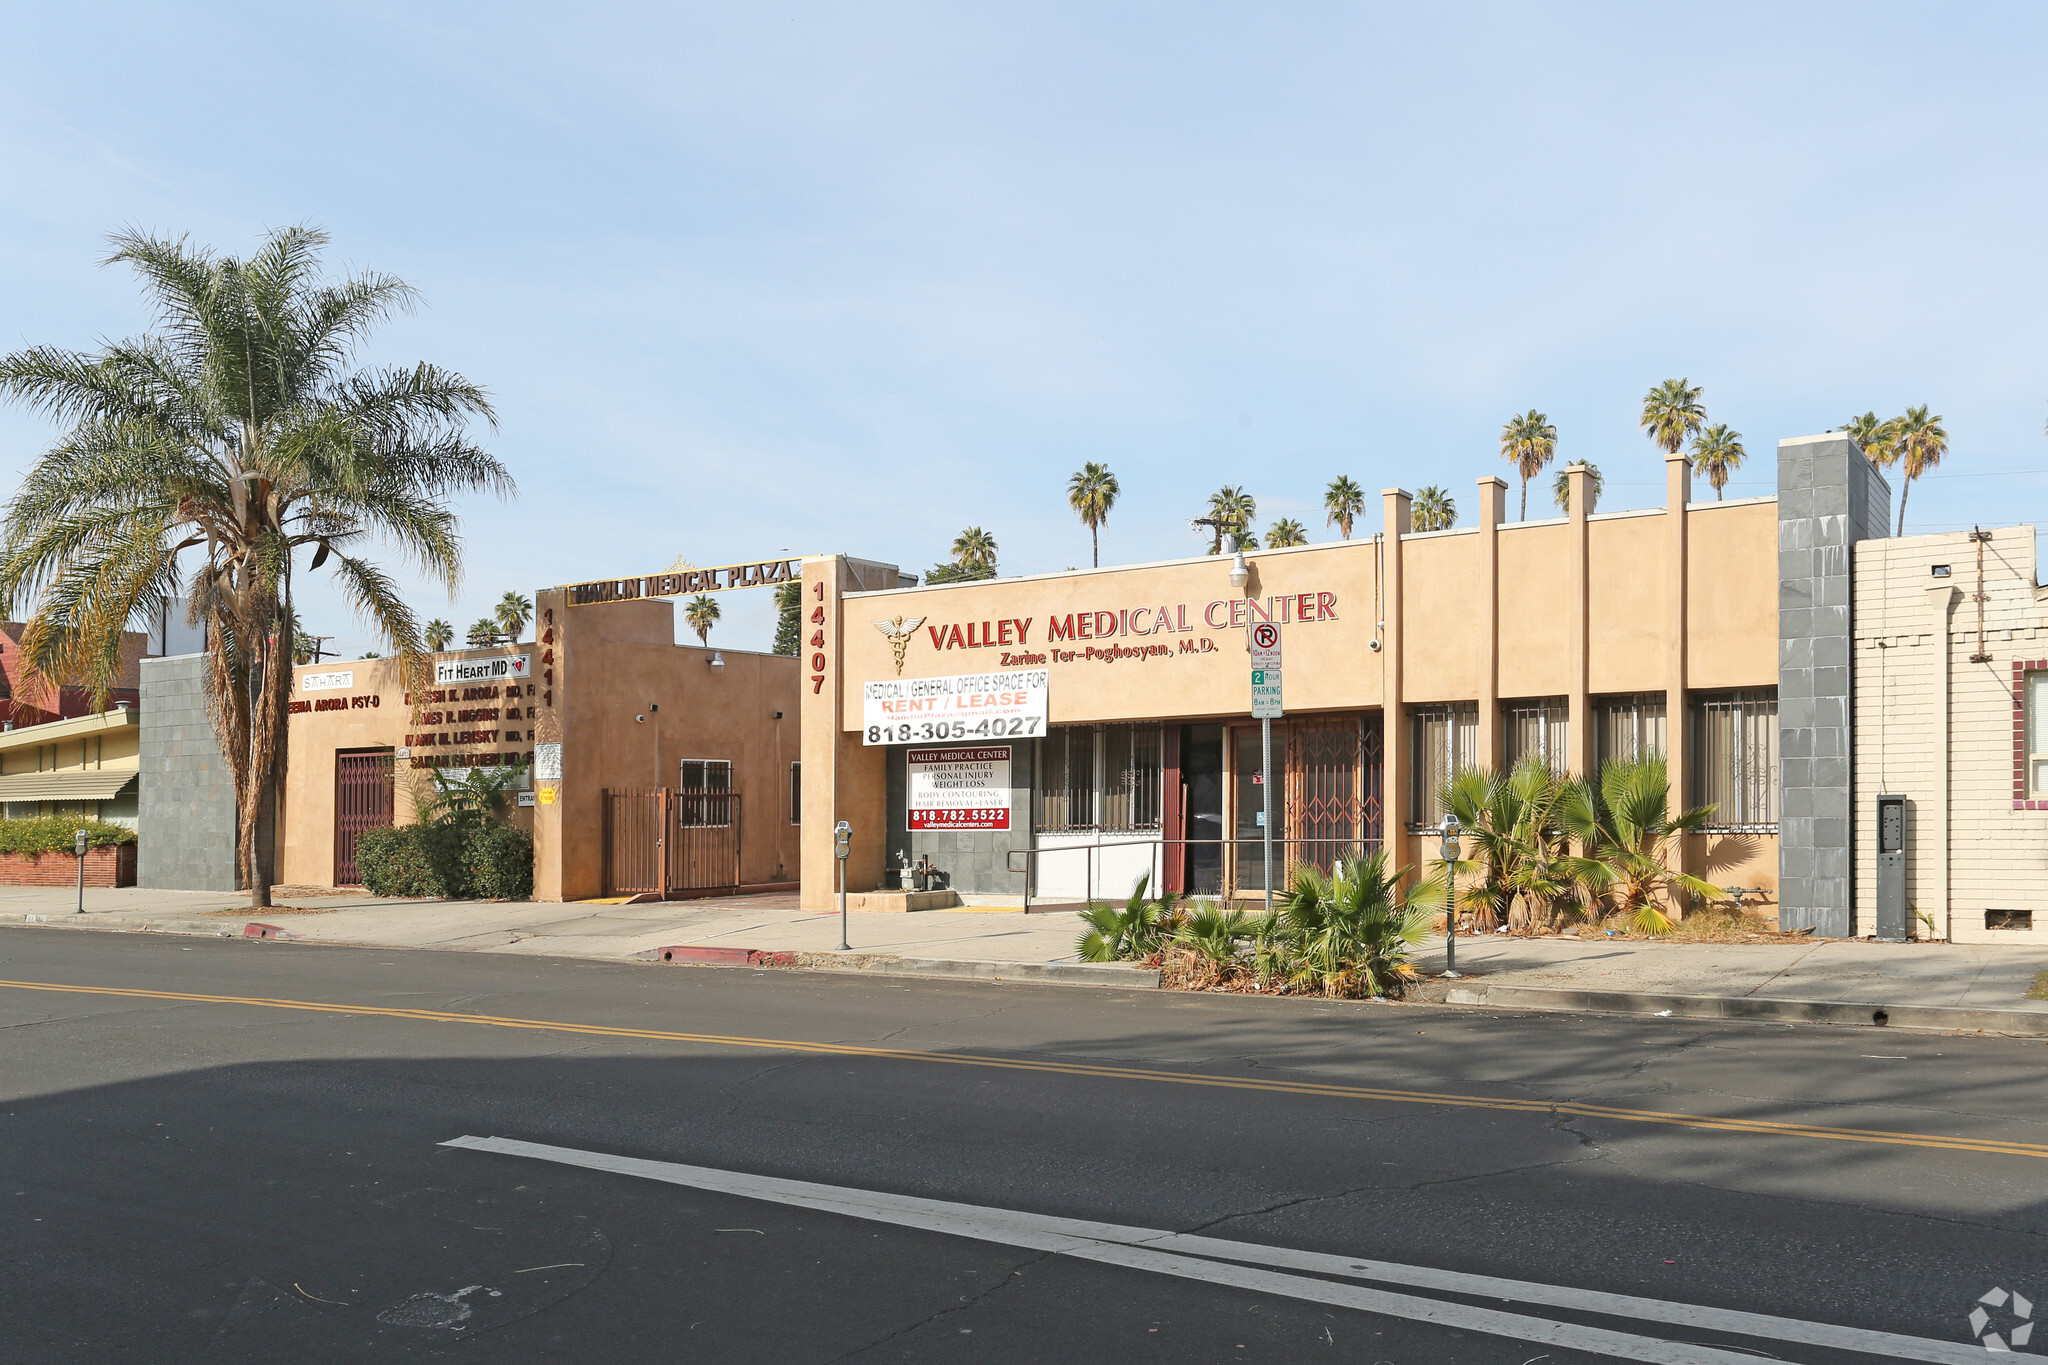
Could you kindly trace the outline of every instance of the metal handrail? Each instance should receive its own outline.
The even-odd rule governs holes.
[[[1051,855],[1080,853],[1086,855],[1084,862],[1084,906],[1093,903],[1094,852],[1101,849],[1143,846],[1159,848],[1162,852],[1169,846],[1212,846],[1221,849],[1234,845],[1262,842],[1253,838],[1222,837],[1198,839],[1158,837],[1127,839],[1090,844],[1074,844],[1061,847],[1012,849],[1006,851],[1006,871],[1024,875],[1023,897],[1025,914],[1031,913],[1032,859]],[[1382,840],[1297,837],[1273,839],[1273,843],[1284,850],[1289,845],[1351,845],[1368,851],[1382,846]]]

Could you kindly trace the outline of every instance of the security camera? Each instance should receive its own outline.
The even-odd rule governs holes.
[[[1375,638],[1370,640],[1368,646],[1371,651],[1376,653],[1381,651],[1382,647],[1381,639]]]

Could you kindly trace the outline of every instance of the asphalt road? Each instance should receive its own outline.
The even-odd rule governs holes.
[[[2048,1293],[2048,1095],[2042,1043],[1884,1031],[1587,1018],[1058,987],[1007,986],[81,933],[0,928],[0,1365],[133,1362],[1160,1361],[1498,1362],[1983,1359],[1978,1330],[2009,1335]]]

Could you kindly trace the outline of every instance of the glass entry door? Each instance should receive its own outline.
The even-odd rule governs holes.
[[[1233,837],[1235,841],[1235,886],[1239,891],[1264,892],[1263,840],[1267,788],[1263,760],[1262,732],[1258,726],[1234,728],[1233,781]],[[1282,793],[1275,791],[1273,803],[1274,840],[1284,838],[1285,806]],[[1284,845],[1275,845],[1275,882],[1282,881],[1286,855]],[[1284,753],[1285,731],[1274,738]]]

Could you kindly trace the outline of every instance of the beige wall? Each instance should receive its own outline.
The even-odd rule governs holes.
[[[1288,712],[1368,710],[1450,701],[1481,702],[1484,742],[1498,754],[1495,700],[1562,695],[1570,700],[1576,768],[1590,766],[1590,698],[1605,692],[1667,692],[1672,740],[1684,735],[1684,697],[1691,688],[1777,685],[1776,505],[1771,499],[1730,504],[1692,503],[1684,517],[1658,510],[1501,525],[1506,485],[1488,475],[1470,505],[1479,523],[1469,529],[1251,553],[1246,596],[1274,615],[1294,614],[1305,594],[1317,618],[1283,627]],[[829,822],[885,819],[878,751],[860,755],[861,682],[898,676],[887,636],[874,623],[901,617],[924,618],[908,645],[901,677],[941,676],[1025,666],[1049,669],[1051,723],[1246,717],[1249,686],[1242,613],[1233,626],[1228,555],[1164,563],[904,590],[845,594],[825,559],[806,563],[806,609],[826,607],[827,662],[815,697],[807,680],[806,810],[813,822],[805,848],[805,902],[824,905],[831,876]],[[1687,853],[1688,870],[1738,868],[1724,883],[1776,887],[1776,837],[1699,837]],[[1392,831],[1406,822],[1405,726],[1388,724],[1384,796]],[[1080,615],[1118,625],[1112,639],[1050,640],[1047,623]],[[1681,457],[1667,462],[1670,503],[1687,505],[1690,467]],[[1387,490],[1383,525],[1405,526],[1408,495]],[[880,867],[857,859],[849,885],[870,890]],[[1003,644],[1001,621],[1025,622],[1022,644]]]
[[[2048,594],[2035,586],[2035,529],[2026,526],[1995,530],[1983,548],[1984,628],[1979,662],[1977,547],[1961,532],[1862,542],[1855,547],[1855,912],[1858,932],[1870,932],[1876,917],[1876,797],[1884,792],[1907,797],[1907,908],[1934,917],[1933,935],[1960,942],[2027,943],[2048,940],[2048,812],[2020,808],[2014,791],[2015,719],[2014,665],[2048,659]],[[2033,910],[2036,923],[2031,933],[1985,929],[1985,910]],[[1951,566],[1948,578],[1932,576],[1937,564]],[[1926,925],[1909,919],[1909,931],[1926,934]]]
[[[603,894],[602,791],[675,787],[685,758],[730,760],[742,799],[741,875],[750,884],[795,880],[798,840],[788,812],[789,764],[799,756],[798,660],[723,649],[724,668],[709,668],[710,649],[674,644],[674,605],[661,599],[568,608],[559,589],[536,595],[535,640],[510,649],[453,652],[432,657],[477,659],[519,652],[533,656],[533,676],[514,697],[408,705],[395,660],[328,662],[295,669],[293,702],[362,697],[362,705],[292,714],[279,878],[290,884],[329,885],[334,875],[335,753],[346,749],[400,747],[411,735],[490,727],[499,733],[488,745],[415,747],[419,756],[473,749],[529,757],[538,741],[562,743],[563,780],[535,785],[544,804],[511,810],[511,818],[536,835],[535,897],[544,900],[582,900]],[[432,793],[429,774],[399,760],[395,802],[400,823],[411,818],[417,800]],[[306,693],[298,684],[306,673],[353,671],[353,688]],[[447,719],[428,726],[416,711],[497,710],[496,721]]]
[[[0,732],[0,776],[51,771],[139,771],[139,708],[129,707]],[[135,823],[137,802],[133,786],[115,800],[77,803],[58,801],[4,803],[8,817],[51,814],[81,804],[87,816],[131,825]]]

